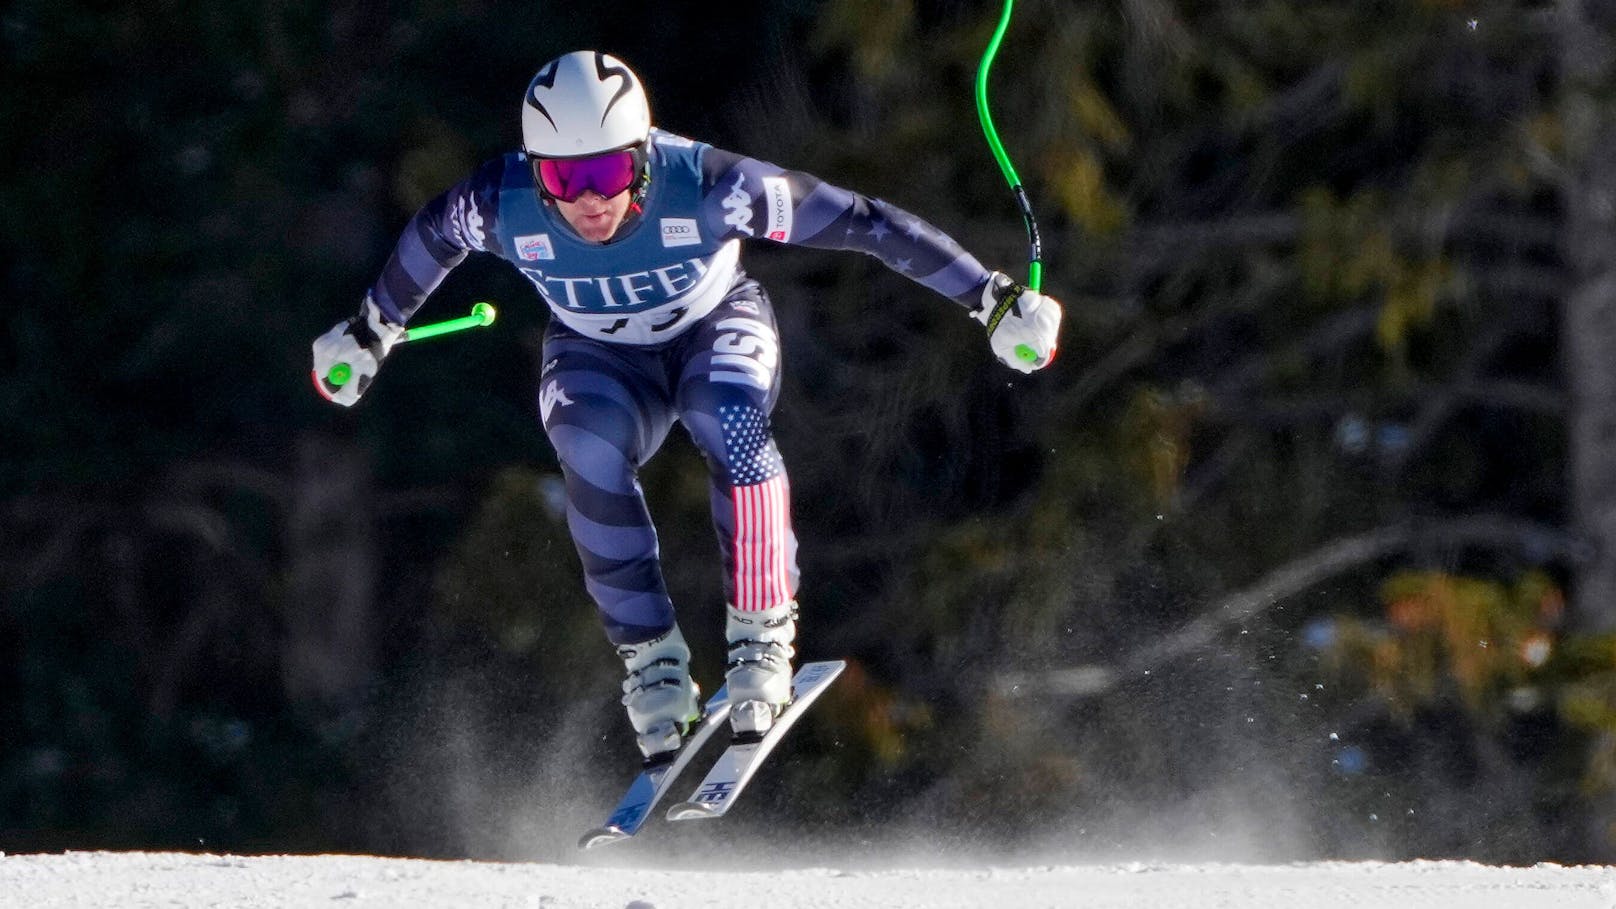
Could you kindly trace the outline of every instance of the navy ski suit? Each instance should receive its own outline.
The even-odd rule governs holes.
[[[770,299],[739,267],[740,242],[751,238],[826,249],[855,249],[974,311],[991,273],[935,227],[893,206],[796,172],[654,129],[649,149],[650,181],[637,207],[608,243],[584,241],[538,193],[529,161],[515,152],[490,161],[423,208],[407,227],[370,295],[388,319],[404,325],[448,272],[473,251],[498,255],[527,276],[551,310],[538,389],[538,409],[565,475],[568,527],[583,563],[586,584],[614,644],[631,644],[655,637],[674,625],[674,613],[660,570],[657,540],[639,484],[637,471],[657,450],[676,420],[684,424],[709,465],[712,515],[722,551],[725,595],[740,610],[762,610],[794,598],[798,581],[786,470],[771,433],[770,418],[780,387],[780,346]]]

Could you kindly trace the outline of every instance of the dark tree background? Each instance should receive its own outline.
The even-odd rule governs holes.
[[[1242,2],[1022,0],[993,77],[994,115],[1032,195],[1046,237],[1046,289],[1068,306],[1060,362],[1027,378],[994,364],[975,322],[867,258],[795,249],[749,248],[747,266],[772,289],[785,335],[786,391],[775,425],[792,474],[804,574],[801,656],[848,658],[853,667],[763,778],[743,815],[687,836],[707,842],[784,828],[829,845],[921,830],[932,845],[1100,856],[1172,852],[1242,858],[1459,856],[1507,862],[1609,860],[1616,844],[1616,482],[1612,482],[1616,328],[1616,9],[1604,1]],[[517,273],[474,258],[443,285],[421,318],[451,318],[482,298],[501,306],[496,326],[398,351],[360,407],[333,408],[309,388],[309,340],[352,311],[414,209],[517,139],[520,92],[540,62],[580,46],[616,52],[644,76],[659,125],[884,197],[932,220],[993,266],[1024,273],[1022,228],[976,123],[970,83],[1000,8],[995,3],[832,0],[751,4],[437,2],[106,5],[23,1],[0,10],[0,263],[5,305],[0,372],[0,849],[127,848],[334,850],[507,858],[562,857],[633,769],[632,740],[616,702],[619,669],[583,593],[533,395],[542,305]],[[703,687],[719,684],[721,594],[700,458],[677,433],[643,477]]]

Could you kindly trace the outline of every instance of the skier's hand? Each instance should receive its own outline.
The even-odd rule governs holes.
[[[391,348],[405,333],[405,327],[386,321],[375,302],[367,295],[361,306],[359,314],[336,325],[313,342],[313,379],[316,390],[327,399],[344,406],[352,406],[372,383],[381,363]]]
[[[991,347],[998,359],[1006,365],[1023,373],[1029,373],[1050,365],[1056,357],[1058,336],[1063,309],[1054,299],[1027,289],[1003,273],[995,272],[983,290],[982,305],[972,315],[987,328]]]

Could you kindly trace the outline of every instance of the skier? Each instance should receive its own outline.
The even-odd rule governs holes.
[[[349,407],[365,392],[408,321],[447,274],[471,252],[492,253],[512,263],[531,281],[552,312],[543,345],[537,407],[564,474],[569,530],[582,561],[587,589],[626,668],[623,702],[648,765],[672,755],[699,716],[698,691],[689,674],[689,653],[660,571],[657,540],[636,475],[677,421],[684,424],[709,465],[711,506],[725,568],[727,671],[732,726],[737,735],[764,733],[791,697],[798,581],[786,472],[771,432],[770,417],[780,389],[780,348],[770,298],[739,266],[741,240],[861,251],[962,306],[987,328],[992,351],[1008,366],[1028,373],[1053,361],[1061,313],[1060,304],[986,268],[935,227],[891,205],[786,169],[653,128],[642,83],[620,59],[599,52],[579,50],[546,63],[529,84],[521,109],[522,148],[487,162],[416,213],[356,314],[313,342],[314,385],[327,399]],[[350,364],[352,378],[340,387],[325,378],[335,363]]]

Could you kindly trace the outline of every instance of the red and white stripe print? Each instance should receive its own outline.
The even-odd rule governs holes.
[[[789,491],[786,475],[782,472],[763,482],[733,488],[735,509],[734,570],[734,606],[741,611],[761,611],[791,599],[789,542],[791,533]]]

